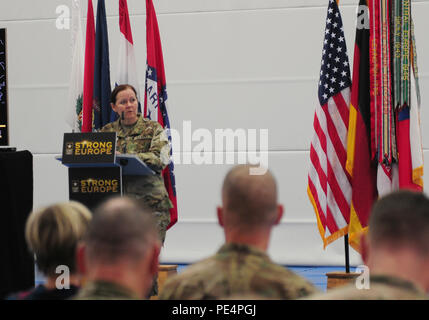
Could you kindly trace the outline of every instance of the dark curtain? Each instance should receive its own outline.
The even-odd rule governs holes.
[[[16,152],[0,152],[0,260],[0,299],[2,299],[8,294],[34,287],[35,278],[34,273],[34,261],[33,257],[30,253],[25,241],[25,225],[27,218],[33,207],[33,155],[28,151],[20,151]]]

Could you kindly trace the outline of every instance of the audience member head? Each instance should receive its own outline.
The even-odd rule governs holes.
[[[218,207],[218,216],[219,222],[224,228],[227,242],[245,242],[252,241],[254,245],[264,239],[261,243],[263,248],[267,246],[271,228],[279,222],[283,213],[283,207],[277,203],[277,188],[275,179],[269,170],[266,170],[264,174],[254,175],[250,169],[257,167],[252,165],[239,165],[232,168],[225,177],[222,189],[222,207]]]
[[[78,254],[79,267],[85,273],[87,281],[101,280],[113,282],[128,288],[141,298],[145,297],[152,284],[153,277],[158,271],[158,258],[160,247],[155,224],[151,211],[142,207],[141,203],[136,200],[125,197],[114,197],[101,204],[94,212],[94,216],[83,244],[80,248]]]
[[[369,268],[371,274],[383,273],[404,278],[413,282],[429,292],[429,198],[422,193],[402,190],[391,193],[377,201],[372,208],[369,223],[369,232],[367,236],[362,238],[362,256],[364,261]]]
[[[35,254],[37,266],[48,279],[48,281],[56,278],[59,275],[56,273],[57,267],[63,265],[68,267],[71,275],[77,271],[75,259],[76,250],[78,242],[82,239],[89,225],[92,215],[88,208],[79,202],[71,201],[51,205],[34,211],[29,216],[26,225],[25,236],[30,250]]]

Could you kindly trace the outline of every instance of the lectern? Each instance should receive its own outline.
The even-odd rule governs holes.
[[[93,209],[102,201],[108,197],[116,195],[122,195],[122,180],[123,176],[132,175],[152,175],[157,174],[135,155],[131,154],[116,154],[115,150],[116,144],[116,132],[97,132],[93,133],[64,133],[63,153],[61,157],[57,157],[68,169],[69,199],[81,202],[86,205],[89,209]]]

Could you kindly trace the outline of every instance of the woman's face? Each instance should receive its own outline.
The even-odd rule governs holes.
[[[117,95],[115,104],[111,104],[113,110],[118,114],[121,119],[122,123],[127,124],[125,125],[130,125],[134,124],[137,120],[138,101],[136,96],[134,92],[130,87],[126,89],[121,91]],[[122,117],[122,112],[123,114],[123,120]]]

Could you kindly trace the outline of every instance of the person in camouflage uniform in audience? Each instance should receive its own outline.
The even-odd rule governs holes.
[[[222,207],[218,207],[217,212],[219,224],[223,227],[226,241],[216,254],[190,266],[180,273],[167,279],[158,299],[190,299],[194,300],[223,299],[233,296],[248,296],[272,299],[296,299],[319,291],[305,279],[282,266],[275,264],[266,253],[272,228],[279,223],[283,213],[283,207],[277,203],[277,188],[274,178],[268,170],[263,175],[252,175],[251,170],[255,166],[245,165],[240,165],[233,168],[226,176],[222,189]]]
[[[327,293],[308,297],[309,299],[350,300],[413,300],[428,299],[429,287],[429,198],[420,192],[404,191],[396,191],[378,200],[372,208],[369,223],[369,233],[361,237],[361,249],[362,259],[368,268],[369,274],[359,276],[357,282],[337,288],[330,289]]]
[[[119,115],[119,119],[104,126],[100,132],[117,132],[117,143],[116,150],[118,154],[135,154],[156,173],[155,175],[137,176],[124,176],[122,181],[124,194],[142,201],[144,205],[152,209],[157,219],[158,228],[161,241],[164,243],[166,234],[166,229],[170,222],[170,214],[169,209],[173,207],[168,195],[161,173],[164,168],[168,165],[170,153],[170,145],[165,131],[159,123],[145,118],[137,112],[138,108],[138,102],[135,89],[130,85],[119,85],[113,91],[111,97],[111,105],[113,110]]]
[[[125,197],[116,197],[103,202],[94,212],[94,217],[89,226],[85,236],[77,251],[77,263],[79,270],[85,279],[85,283],[75,298],[75,300],[146,299],[152,285],[153,278],[158,270],[158,259],[160,248],[160,242],[153,215],[150,210],[144,209],[136,199]]]

